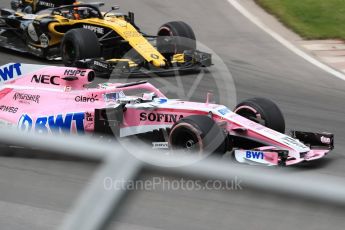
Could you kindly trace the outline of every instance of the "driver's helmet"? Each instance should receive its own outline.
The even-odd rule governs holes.
[[[75,20],[78,20],[90,18],[91,15],[90,14],[89,8],[85,7],[74,7],[73,10],[73,15]]]
[[[85,19],[90,17],[90,12],[88,7],[79,6],[77,6],[81,4],[81,2],[76,2],[72,4],[76,7],[73,8],[73,16],[75,20]]]
[[[73,18],[76,20],[80,20],[81,18],[80,14],[79,13],[79,8],[78,7],[74,7],[73,10]]]

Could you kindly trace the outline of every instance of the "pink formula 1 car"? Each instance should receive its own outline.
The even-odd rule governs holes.
[[[80,135],[91,133],[103,136],[107,134],[113,135],[117,138],[134,136],[149,136],[156,148],[183,149],[187,151],[199,153],[218,153],[223,154],[228,151],[232,151],[236,160],[243,163],[271,165],[290,165],[322,158],[333,148],[333,135],[328,133],[316,133],[293,131],[291,136],[284,135],[285,125],[283,115],[279,109],[272,101],[262,98],[252,98],[241,103],[232,111],[224,106],[207,102],[201,103],[170,99],[166,98],[157,88],[144,81],[124,84],[120,83],[103,83],[92,89],[90,85],[95,76],[93,70],[62,67],[41,66],[13,63],[0,67],[0,119],[2,126],[14,126],[23,131],[57,135],[73,133]]]

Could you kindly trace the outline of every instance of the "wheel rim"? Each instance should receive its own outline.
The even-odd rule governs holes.
[[[173,147],[173,148],[177,150],[181,150],[187,153],[198,153],[201,151],[202,147],[199,140],[200,138],[194,132],[189,129],[185,127],[181,127],[177,130],[176,130],[171,138],[171,143],[170,143]]]
[[[170,28],[166,27],[161,27],[159,31],[158,36],[161,37],[163,45],[165,43],[166,43],[165,45],[166,47],[165,48],[166,50],[163,49],[163,51],[166,52],[161,54],[165,55],[173,55],[177,53],[177,46],[175,41],[174,43],[174,35]],[[167,41],[168,37],[171,40]]]
[[[190,139],[191,140],[188,140],[185,144],[186,149],[193,149],[195,147],[195,143],[194,140]]]

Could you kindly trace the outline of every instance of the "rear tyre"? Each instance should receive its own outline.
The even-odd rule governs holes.
[[[189,25],[182,21],[173,21],[165,24],[160,27],[157,34],[158,35],[157,40],[157,48],[159,52],[163,55],[170,61],[174,54],[182,53],[187,50],[194,51],[196,50],[196,38],[193,29]]]
[[[242,102],[236,106],[234,112],[248,119],[261,124],[269,128],[281,133],[285,133],[285,122],[284,117],[281,111],[277,105],[272,101],[268,99],[262,98],[253,98]]]
[[[64,36],[61,43],[61,54],[62,60],[65,66],[75,66],[77,61],[79,60],[91,58],[96,58],[101,56],[101,51],[100,44],[97,37],[95,33],[90,30],[80,28],[82,29],[73,29],[67,32]]]
[[[215,153],[224,154],[227,149],[227,137],[223,130],[216,124],[216,122],[207,116],[197,115],[193,115],[182,119],[175,123],[171,129],[169,136],[169,143],[172,149],[177,150],[183,150],[189,153],[204,154],[210,154]]]

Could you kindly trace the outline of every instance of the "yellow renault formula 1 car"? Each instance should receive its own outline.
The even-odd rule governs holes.
[[[104,14],[99,9],[104,3],[81,4],[62,6],[41,11],[34,15],[7,9],[0,9],[0,46],[29,53],[51,60],[61,58],[65,66],[74,66],[94,69],[99,72],[106,73],[116,72],[120,74],[127,73],[131,75],[155,73],[159,74],[194,71],[211,65],[211,55],[196,50],[196,44],[195,35],[191,27],[182,21],[169,22],[160,27],[156,36],[145,35],[134,23],[134,15],[131,11],[127,15],[113,12],[119,9],[116,5]]]

